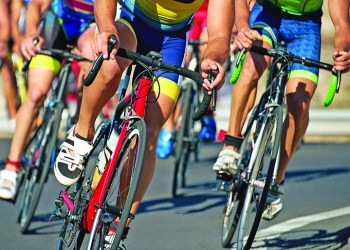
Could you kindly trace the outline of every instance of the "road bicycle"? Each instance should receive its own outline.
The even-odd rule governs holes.
[[[116,55],[129,59],[138,64],[145,67],[145,75],[134,79],[131,93],[127,94],[118,104],[114,115],[110,122],[101,125],[96,131],[92,149],[88,154],[84,162],[84,169],[81,177],[76,184],[61,191],[55,202],[55,207],[51,216],[63,218],[59,236],[58,249],[78,249],[82,246],[86,234],[90,234],[87,244],[87,249],[104,249],[105,238],[109,238],[108,242],[112,244],[110,249],[117,249],[127,230],[125,226],[129,220],[134,219],[135,215],[130,212],[137,189],[142,169],[146,143],[146,125],[144,120],[147,104],[152,100],[148,100],[148,96],[153,84],[157,84],[157,78],[151,73],[155,70],[162,70],[179,74],[193,79],[200,84],[203,80],[199,74],[187,69],[162,62],[162,55],[156,52],[151,52],[146,56],[119,48]],[[94,63],[91,70],[84,81],[85,86],[91,84],[103,62],[101,54]],[[210,102],[210,96],[206,94],[200,107],[193,119],[199,119],[204,113]],[[110,52],[116,40],[115,35],[108,38]],[[98,174],[101,174],[97,186],[95,179]]]
[[[47,55],[62,60],[62,66],[56,82],[52,84],[51,89],[45,102],[46,104],[39,115],[40,121],[35,122],[37,126],[31,136],[26,147],[24,155],[22,158],[23,164],[20,176],[20,187],[19,189],[22,193],[19,208],[18,222],[20,223],[20,232],[26,233],[31,223],[41,195],[44,185],[47,181],[52,168],[59,144],[58,137],[58,133],[60,128],[62,113],[65,107],[65,92],[68,84],[71,71],[72,60],[83,61],[89,60],[71,52],[57,49],[42,49],[37,54]],[[23,67],[23,71],[27,70],[30,61],[26,61]]]
[[[294,63],[300,63],[305,65],[322,69],[332,71],[333,65],[313,60],[295,55],[287,51],[284,42],[280,42],[275,49],[266,49],[261,47],[253,46],[249,51],[273,57],[273,61],[270,70],[267,87],[258,104],[252,109],[247,118],[243,127],[242,133],[244,140],[240,148],[239,152],[242,156],[238,163],[239,169],[236,177],[231,181],[224,209],[225,213],[222,226],[221,241],[223,247],[229,247],[232,240],[237,243],[237,249],[250,249],[254,240],[263,212],[266,208],[266,200],[270,187],[276,184],[276,178],[278,167],[280,152],[280,144],[282,133],[282,126],[284,118],[285,94],[285,89],[288,78],[288,74],[289,66]],[[332,74],[330,86],[325,101],[325,105],[329,105],[332,101],[334,96],[339,90],[341,78],[340,72]],[[242,52],[239,57],[241,58],[243,54]],[[239,58],[237,64],[241,61]]]
[[[186,187],[187,178],[190,164],[191,154],[193,153],[195,161],[198,161],[200,139],[198,137],[200,125],[200,121],[195,122],[192,118],[200,103],[201,95],[201,86],[195,81],[187,77],[182,83],[180,95],[175,110],[175,126],[176,130],[175,143],[173,153],[175,157],[175,163],[172,187],[172,196],[175,197],[178,195],[178,189]],[[199,61],[199,46],[207,43],[205,42],[198,40],[191,40],[188,44],[193,47],[193,57],[189,65],[189,70],[198,71]],[[213,112],[215,109],[215,100],[214,98],[212,106]]]

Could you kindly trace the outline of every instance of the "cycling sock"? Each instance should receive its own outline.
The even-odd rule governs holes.
[[[226,145],[230,145],[238,148],[240,147],[244,139],[242,138],[236,137],[226,134],[224,137],[224,142]]]
[[[91,143],[93,139],[94,138],[86,138],[82,136],[77,133],[75,133],[75,136],[80,139],[87,142]]]

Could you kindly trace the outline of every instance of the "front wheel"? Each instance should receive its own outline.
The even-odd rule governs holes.
[[[39,137],[35,150],[30,161],[31,163],[26,170],[22,201],[20,207],[20,229],[21,233],[26,233],[30,225],[40,199],[41,194],[45,183],[47,180],[50,170],[50,165],[51,163],[53,150],[56,145],[56,136],[60,121],[57,117],[60,117],[61,112],[57,109],[53,110],[48,109],[46,110],[44,123],[40,129],[41,131],[38,133]]]
[[[190,160],[192,141],[191,135],[191,131],[193,127],[194,121],[192,120],[193,108],[192,104],[194,88],[191,82],[189,82],[183,87],[182,92],[181,105],[180,110],[181,114],[178,119],[180,122],[178,131],[176,137],[175,160],[175,165],[173,177],[172,192],[173,197],[176,197],[178,192],[178,188],[182,187],[181,188],[185,187],[189,162]]]
[[[116,165],[114,166],[113,173],[109,181],[107,190],[105,194],[105,198],[101,207],[97,212],[94,221],[94,225],[90,236],[89,245],[90,249],[117,249],[121,241],[124,237],[124,231],[128,222],[135,216],[130,213],[133,204],[141,175],[146,146],[146,126],[144,120],[138,119],[131,122],[128,129],[127,133],[124,138],[118,138],[124,140],[117,159]],[[105,245],[107,235],[108,237],[108,246]]]
[[[262,214],[265,208],[266,201],[273,174],[278,165],[278,160],[282,130],[283,114],[282,108],[279,106],[268,111],[263,122],[252,154],[257,153],[251,173],[247,180],[248,185],[240,222],[239,227],[237,246],[237,249],[250,249],[252,245],[261,220]]]

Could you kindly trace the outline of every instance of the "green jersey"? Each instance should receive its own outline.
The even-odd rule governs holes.
[[[268,1],[274,5],[279,7],[284,10],[292,14],[298,14],[307,13],[311,12],[316,11],[322,8],[323,0],[266,0]]]

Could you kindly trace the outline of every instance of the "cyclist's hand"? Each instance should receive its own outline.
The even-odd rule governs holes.
[[[204,59],[201,64],[201,74],[204,80],[203,84],[202,85],[207,91],[208,89],[208,94],[211,96],[212,92],[211,90],[215,87],[218,89],[220,89],[224,82],[225,78],[225,69],[222,65],[215,61],[211,59]],[[216,76],[215,80],[211,83],[209,82],[208,77],[210,70],[217,71],[218,73]]]
[[[336,49],[333,52],[333,56],[334,64],[333,71],[339,71],[342,73],[348,72],[350,69],[350,52],[340,51]]]
[[[101,32],[97,34],[92,44],[92,50],[95,57],[95,60],[102,52],[104,60],[109,58],[114,60],[116,56],[115,56],[120,45],[119,38],[117,34],[116,29],[112,29],[114,30]],[[114,46],[114,47],[112,51],[109,56],[108,53],[108,37],[112,34],[113,34],[117,37],[117,41]]]
[[[247,28],[242,28],[235,37],[234,42],[236,46],[240,49],[245,48],[250,49],[252,45],[255,40],[262,40],[262,36],[260,35],[258,31]]]
[[[25,58],[25,59],[29,60],[34,56],[35,56],[37,52],[41,49],[41,45],[43,44],[44,40],[42,37],[34,36],[30,35],[25,37],[21,45],[21,50],[22,54]],[[38,41],[37,46],[34,42],[35,38],[39,38],[39,43]]]

